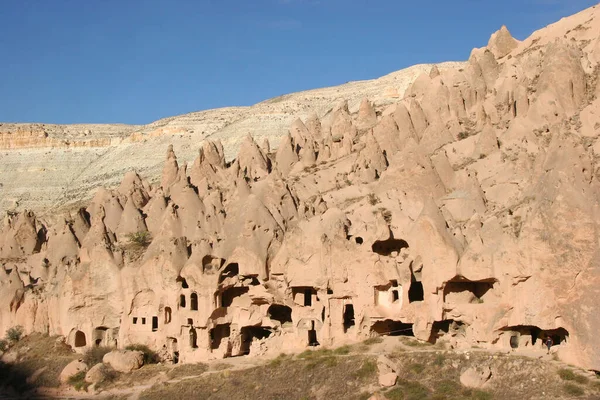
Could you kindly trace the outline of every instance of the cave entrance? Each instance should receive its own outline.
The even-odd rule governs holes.
[[[389,306],[395,303],[399,303],[400,299],[400,291],[402,288],[398,286],[398,280],[391,280],[387,285],[375,286],[375,297],[374,301],[375,305]]]
[[[292,295],[295,303],[299,305],[310,307],[313,303],[313,300],[316,299],[317,291],[312,287],[292,287]]]
[[[81,347],[85,347],[87,343],[86,342],[86,338],[85,333],[79,330],[78,329],[75,333],[74,340],[74,345],[76,348]]]
[[[351,327],[355,325],[355,316],[353,304],[346,304],[344,307],[343,319],[344,323],[343,321],[344,332],[347,332]]]
[[[164,323],[167,324],[171,322],[172,316],[172,311],[170,307],[165,307],[164,312]]]
[[[239,297],[249,292],[249,287],[231,287],[224,290],[221,294],[221,307],[227,307],[231,306],[235,298]]]
[[[224,268],[219,277],[219,284],[223,282],[225,279],[229,278],[233,278],[233,277],[238,275],[239,273],[239,264],[237,263],[230,263]]]
[[[190,310],[197,311],[198,309],[198,297],[197,293],[193,292],[190,297]]]
[[[397,239],[393,238],[393,236],[390,231],[390,238],[386,240],[382,241],[375,241],[372,246],[372,250],[373,252],[383,256],[390,256],[394,253],[399,254],[401,250],[409,247],[408,244],[405,240]]]
[[[198,348],[197,341],[197,334],[196,330],[192,327],[189,331],[189,337],[190,347],[196,349],[194,348]]]
[[[493,289],[495,281],[493,280],[471,281],[459,279],[447,281],[443,291],[444,302],[450,304],[480,304],[484,302],[484,296]]]
[[[414,280],[416,281],[411,281],[410,287],[408,293],[409,303],[415,302],[419,302],[424,300],[424,290],[422,282],[418,281]]]
[[[179,359],[179,355],[178,342],[176,338],[168,337],[167,340],[167,348],[169,352],[170,353],[174,364],[178,364]]]
[[[250,354],[251,343],[255,340],[261,340],[269,337],[272,332],[268,329],[261,327],[251,326],[246,327],[242,327],[240,332],[241,332],[241,342],[240,354],[245,355]]]
[[[182,294],[181,293],[180,298],[179,304],[181,308],[185,308],[186,306],[186,298],[184,294]]]
[[[153,316],[152,319],[152,331],[154,332],[158,330],[159,323],[158,320],[158,316]]]
[[[319,346],[320,344],[317,339],[317,333],[315,329],[315,322],[311,320],[311,329],[308,330],[308,346]]]
[[[210,330],[209,334],[211,345],[211,349],[214,350],[218,349],[220,347],[222,340],[229,337],[231,333],[230,324],[221,324],[216,326]]]
[[[108,344],[107,337],[108,339],[108,328],[106,327],[98,327],[94,329],[93,334],[93,341],[96,346],[107,346]]]
[[[400,321],[388,320],[379,320],[374,323],[371,327],[371,332],[375,333],[380,336],[382,335],[393,336],[414,336],[412,323],[404,323]]]
[[[283,325],[286,323],[292,323],[292,309],[288,306],[276,304],[272,304],[267,311],[267,315],[273,320],[279,321]]]
[[[180,276],[179,275],[176,279],[176,282],[179,283],[181,288],[184,289],[188,289],[189,287],[188,283],[187,283],[186,279]]]

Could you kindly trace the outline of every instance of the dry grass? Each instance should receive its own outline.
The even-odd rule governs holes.
[[[302,357],[279,356],[277,362],[263,366],[239,371],[226,371],[183,381],[177,383],[156,385],[151,389],[142,393],[140,399],[188,398],[233,399],[297,399],[318,397],[333,400],[348,400],[364,398],[362,388],[376,383],[376,365],[372,360],[357,356],[335,356],[328,352],[310,351]],[[331,364],[331,359],[335,359],[335,364]]]
[[[39,334],[33,334],[22,338],[12,346],[11,351],[18,351],[24,353],[15,364],[8,365],[0,362],[0,392],[5,388],[12,387],[18,392],[22,393],[36,387],[56,387],[60,386],[59,375],[67,364],[78,357],[70,348],[68,345],[56,341],[56,337],[52,337]],[[27,378],[33,375],[37,371],[42,371],[34,382],[27,382]]]

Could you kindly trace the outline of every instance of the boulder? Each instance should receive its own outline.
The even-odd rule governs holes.
[[[123,350],[114,350],[104,355],[103,360],[104,363],[110,365],[114,369],[119,372],[128,372],[139,369],[143,365],[144,361],[144,356],[143,352],[139,351]]]
[[[60,372],[59,378],[61,383],[66,383],[70,377],[75,375],[80,372],[88,370],[88,366],[80,359],[76,359],[78,360],[74,360],[65,366],[61,373]]]
[[[85,382],[92,384],[97,384],[101,383],[105,381],[107,377],[107,367],[103,363],[99,363],[90,368],[87,372],[85,376]]]
[[[488,366],[484,366],[482,367],[471,367],[462,372],[460,376],[460,380],[461,384],[467,387],[472,388],[481,388],[490,380],[492,376],[492,372]]]

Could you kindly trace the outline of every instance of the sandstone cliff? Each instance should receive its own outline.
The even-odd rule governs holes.
[[[17,324],[31,330],[64,335],[71,346],[149,344],[184,362],[297,350],[309,345],[338,345],[374,335],[413,335],[428,342],[445,341],[456,347],[541,348],[543,337],[552,336],[558,356],[566,362],[600,371],[600,322],[596,310],[600,284],[598,204],[599,105],[600,20],[596,6],[543,29],[521,43],[513,39],[505,27],[492,36],[487,47],[473,50],[468,62],[455,68],[432,68],[416,78],[402,98],[378,111],[370,99],[360,100],[358,109],[343,101],[326,113],[295,120],[275,150],[258,135],[242,137],[236,158],[229,161],[225,144],[218,140],[204,140],[193,163],[181,159],[176,145],[168,147],[159,180],[150,183],[131,171],[117,188],[97,190],[90,204],[61,218],[41,217],[30,211],[9,214],[0,233],[0,256],[5,273],[0,275],[0,331]]]

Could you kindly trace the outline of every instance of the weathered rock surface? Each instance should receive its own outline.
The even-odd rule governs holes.
[[[126,350],[122,351],[114,350],[104,355],[103,359],[103,363],[111,366],[115,370],[119,372],[130,372],[134,370],[138,369],[143,365],[144,361],[144,356],[143,352],[139,351]]]
[[[277,148],[263,143],[261,135],[236,137],[235,143],[242,143],[238,156],[230,161],[226,144],[212,139],[184,151],[169,135],[154,143],[166,157],[151,182],[132,172],[122,177],[121,185],[96,190],[91,201],[81,202],[81,208],[50,216],[26,210],[6,214],[0,230],[0,332],[18,324],[31,331],[62,335],[79,351],[94,345],[121,347],[141,342],[174,362],[193,362],[233,356],[272,354],[301,350],[310,345],[338,345],[386,334],[410,335],[433,343],[443,341],[455,348],[526,349],[543,352],[543,339],[551,335],[558,358],[584,368],[600,371],[600,319],[596,311],[600,287],[599,261],[600,203],[598,89],[600,19],[594,7],[538,31],[516,46],[504,36],[490,41],[490,48],[475,49],[466,65],[423,72],[395,103],[382,108],[368,99],[357,114],[351,104],[337,101],[331,112],[290,121],[293,129],[277,133],[285,138]],[[463,379],[474,387],[490,375],[468,372]],[[131,362],[109,361],[117,370],[140,366],[137,354]],[[139,161],[115,152],[102,162]],[[392,367],[381,361],[382,375],[394,372]]]
[[[74,360],[68,364],[62,371],[59,376],[61,383],[68,382],[69,378],[83,371],[88,371],[88,366],[81,360]]]

